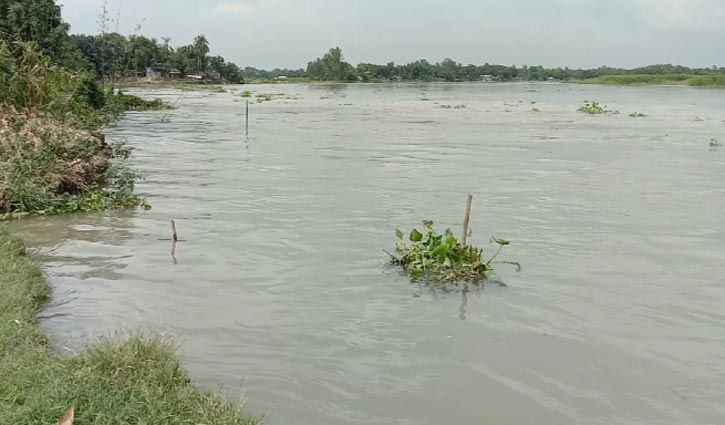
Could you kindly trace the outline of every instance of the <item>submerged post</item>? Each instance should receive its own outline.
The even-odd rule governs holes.
[[[469,232],[470,219],[472,204],[473,196],[469,193],[467,200],[463,226],[463,230],[462,243],[465,247],[467,244],[467,239]]]
[[[171,220],[172,233],[172,237],[174,242],[177,242],[178,240],[177,232],[175,222],[174,220]]]
[[[246,110],[245,129],[245,134],[248,138],[249,132],[249,100],[247,100],[246,103]]]

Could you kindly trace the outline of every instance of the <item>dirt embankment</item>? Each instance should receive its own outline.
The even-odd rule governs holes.
[[[8,108],[0,108],[0,213],[15,212],[29,212],[50,205],[60,197],[80,194],[92,187],[102,184],[105,173],[109,166],[113,151],[101,133],[78,130],[64,125],[54,120],[32,112],[18,112]]]

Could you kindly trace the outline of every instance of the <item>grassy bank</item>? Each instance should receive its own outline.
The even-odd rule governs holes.
[[[660,75],[652,74],[632,74],[628,75],[611,75],[595,78],[583,80],[578,80],[573,82],[585,84],[601,84],[624,85],[686,85],[700,87],[725,87],[725,75],[700,75],[678,74],[664,74]]]
[[[106,425],[221,424],[256,424],[238,406],[209,393],[201,392],[190,383],[188,377],[175,358],[173,346],[159,339],[132,338],[122,343],[105,342],[77,356],[58,356],[49,346],[47,337],[39,327],[36,318],[38,310],[49,297],[49,289],[39,266],[25,257],[23,244],[0,227],[0,378],[0,423],[18,425],[53,424],[70,405],[76,408],[75,425],[102,424]]]

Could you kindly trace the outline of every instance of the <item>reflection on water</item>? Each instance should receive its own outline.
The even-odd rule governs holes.
[[[134,161],[146,177],[139,187],[154,210],[42,218],[14,223],[44,263],[55,289],[54,300],[41,317],[59,345],[78,349],[96,336],[116,329],[153,328],[171,332],[181,341],[183,358],[195,379],[212,390],[220,384],[235,399],[243,382],[252,412],[269,413],[266,423],[363,424],[517,423],[564,424],[721,423],[725,413],[724,283],[725,152],[707,145],[725,132],[725,108],[720,91],[672,87],[602,87],[556,84],[385,84],[253,87],[263,93],[286,93],[285,98],[250,106],[250,136],[245,138],[244,102],[235,102],[235,94],[187,93],[172,112],[130,114],[109,131],[109,137],[135,146]],[[474,193],[473,242],[484,246],[492,234],[514,241],[502,256],[523,262],[520,274],[510,264],[497,267],[505,284],[445,291],[410,283],[386,262],[382,250],[394,244],[394,230],[432,218],[440,226],[458,229],[467,193]],[[598,100],[623,114],[594,118],[574,112],[584,99]],[[183,241],[173,245],[168,224],[173,218]],[[175,101],[179,92],[168,90],[153,93]],[[465,109],[437,109],[437,105],[466,105]],[[634,110],[648,114],[648,118],[628,118]]]

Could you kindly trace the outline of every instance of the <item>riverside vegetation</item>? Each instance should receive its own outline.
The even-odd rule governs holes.
[[[48,57],[37,51],[32,42],[17,43],[14,55],[7,43],[0,39],[0,78],[4,83],[0,89],[0,219],[17,218],[31,213],[42,214],[81,211],[96,211],[109,208],[145,205],[144,201],[134,195],[134,174],[123,161],[125,155],[119,155],[98,130],[124,112],[167,108],[163,102],[144,100],[134,96],[102,89],[92,75],[79,75],[52,63]]]
[[[663,74],[659,75],[651,74],[633,74],[631,75],[609,75],[583,80],[577,80],[578,83],[591,84],[635,85],[686,85],[696,87],[725,87],[725,75],[720,74],[704,75],[682,74]]]
[[[136,176],[125,161],[130,151],[122,146],[110,146],[99,130],[125,112],[169,108],[163,101],[148,101],[115,89],[112,77],[110,87],[101,85],[97,79],[108,80],[107,76],[63,65],[82,56],[72,46],[55,0],[0,0],[0,218],[7,219],[32,214],[51,214],[76,211],[95,211],[109,208],[145,205],[133,192]],[[74,425],[107,424],[255,424],[256,420],[246,415],[240,406],[214,395],[202,392],[192,385],[174,355],[174,346],[159,338],[132,337],[124,341],[106,341],[79,355],[62,356],[55,352],[37,322],[37,313],[50,296],[50,290],[39,266],[26,258],[24,245],[0,226],[0,423],[27,425],[55,423],[64,412],[75,410]]]

